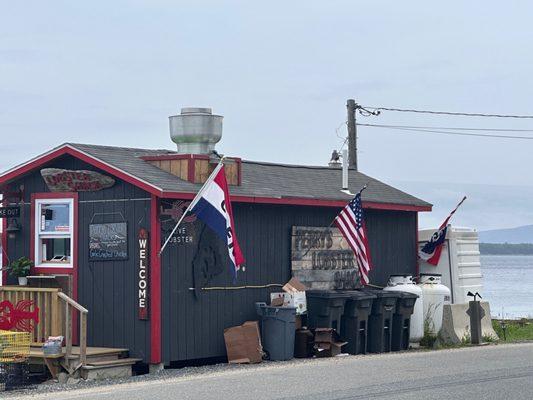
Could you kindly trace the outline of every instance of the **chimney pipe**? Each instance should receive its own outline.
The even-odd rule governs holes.
[[[348,152],[345,148],[342,151],[342,190],[348,190],[348,183],[349,185],[348,178]]]
[[[188,107],[181,109],[181,115],[169,116],[169,121],[170,135],[173,142],[177,144],[177,150],[179,154],[210,154],[222,137],[222,116],[212,114],[211,108]]]

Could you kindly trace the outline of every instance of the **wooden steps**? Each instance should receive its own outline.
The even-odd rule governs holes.
[[[142,359],[136,358],[123,358],[119,359],[106,361],[97,361],[89,362],[86,366],[81,368],[87,369],[104,368],[116,366],[129,365],[133,365],[138,362],[143,360]]]

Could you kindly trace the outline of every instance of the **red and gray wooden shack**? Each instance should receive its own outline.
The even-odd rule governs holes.
[[[276,287],[227,290],[236,286],[261,286],[286,283],[291,278],[291,233],[294,226],[327,227],[351,196],[340,191],[341,171],[335,168],[277,164],[230,159],[230,186],[237,234],[246,260],[245,269],[233,280],[225,246],[211,231],[193,217],[187,219],[160,258],[157,254],[177,218],[201,186],[214,162],[209,156],[185,155],[167,150],[152,150],[65,143],[0,175],[0,188],[11,197],[4,204],[20,207],[20,216],[15,220],[22,229],[13,236],[5,232],[10,219],[3,218],[2,245],[10,259],[34,255],[35,203],[37,199],[69,197],[74,201],[73,268],[35,267],[33,274],[69,274],[73,277],[72,297],[88,309],[88,346],[129,348],[131,356],[141,358],[147,363],[171,363],[225,356],[223,329],[256,319],[254,302],[267,300],[270,292],[280,290]],[[371,283],[384,286],[391,273],[417,273],[417,212],[431,211],[430,204],[354,170],[349,171],[350,190],[354,193],[367,183],[363,201],[374,268],[370,275]],[[127,222],[127,259],[98,261],[89,257],[89,225],[96,222]],[[100,190],[51,191],[40,172],[47,167],[70,171],[95,171],[114,180],[114,185]],[[145,316],[139,308],[139,268],[144,262],[146,269],[147,298]],[[139,234],[148,235],[146,261],[139,249]],[[14,283],[13,278],[4,276],[4,282]]]

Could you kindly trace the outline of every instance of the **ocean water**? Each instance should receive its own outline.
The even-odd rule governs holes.
[[[483,255],[481,258],[481,264],[484,288],[482,297],[490,302],[492,316],[508,318],[533,317],[533,256],[503,255]]]

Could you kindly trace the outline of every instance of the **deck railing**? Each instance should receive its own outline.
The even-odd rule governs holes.
[[[0,301],[7,300],[11,302],[15,308],[21,300],[31,300],[39,310],[38,315],[38,323],[34,323],[34,328],[31,334],[31,339],[33,344],[42,344],[50,336],[58,336],[63,334],[64,330],[64,314],[63,310],[60,306],[60,301],[58,295],[61,289],[53,288],[36,288],[20,286],[0,286]]]
[[[66,295],[57,288],[39,288],[20,286],[0,286],[0,302],[4,300],[8,300],[15,306],[22,300],[32,300],[39,310],[38,314],[39,320],[35,325],[31,333],[31,337],[33,345],[42,345],[49,336],[64,336],[65,340],[65,356],[67,360],[72,358],[72,323],[74,312],[79,312],[79,346],[80,350],[79,359],[79,363],[75,368],[86,365],[87,334],[87,318],[88,310]]]
[[[74,368],[76,369],[86,364],[87,342],[87,318],[88,310],[66,295],[61,292],[56,293],[60,299],[63,300],[65,308],[65,347],[66,345],[65,355],[68,360],[72,354],[72,317],[73,311],[79,312],[79,331],[80,335],[79,340],[79,347],[80,353],[79,364]]]

